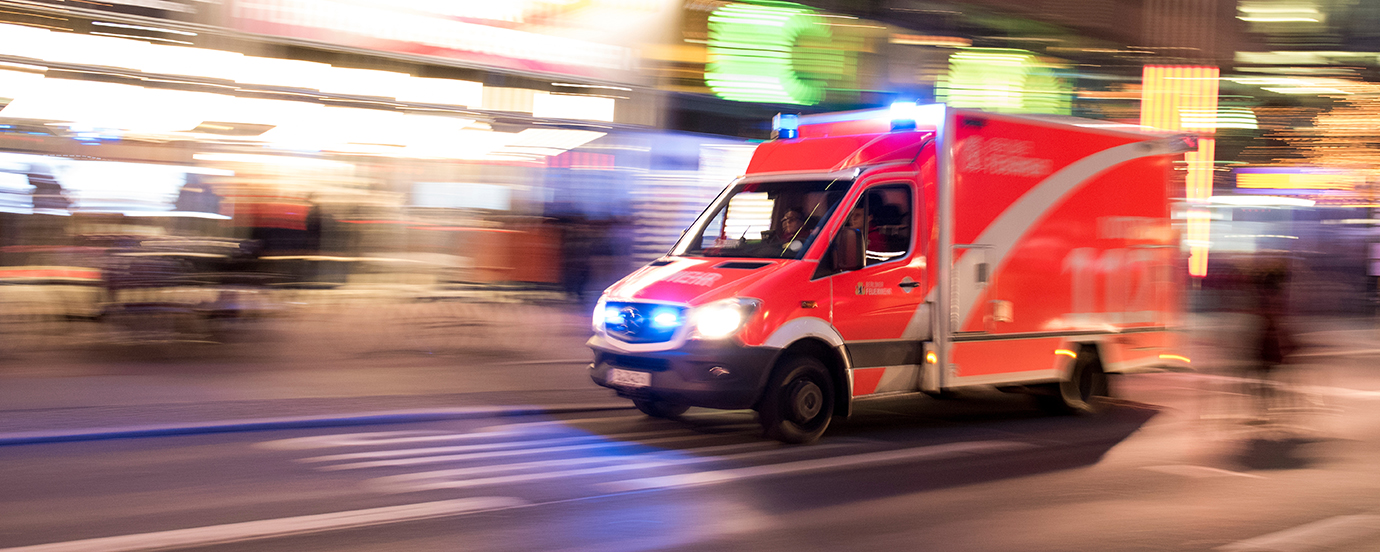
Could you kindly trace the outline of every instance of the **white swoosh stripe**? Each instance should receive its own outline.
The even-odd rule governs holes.
[[[955,262],[954,276],[959,278],[958,302],[960,317],[949,331],[957,331],[967,321],[976,305],[977,285],[975,279],[963,276],[974,274],[977,264],[983,260],[989,263],[989,273],[997,274],[1011,250],[1031,229],[1035,223],[1072,192],[1089,179],[1115,166],[1135,159],[1172,153],[1166,146],[1153,142],[1135,142],[1110,148],[1085,157],[1050,175],[1014,202],[984,230],[975,243],[990,247],[982,254],[970,250]]]

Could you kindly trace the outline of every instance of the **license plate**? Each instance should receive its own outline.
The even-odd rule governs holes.
[[[647,387],[650,385],[651,373],[616,369],[609,369],[608,381],[611,385],[635,388]]]

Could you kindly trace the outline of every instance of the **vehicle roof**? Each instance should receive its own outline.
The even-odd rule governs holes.
[[[862,166],[893,162],[914,160],[935,134],[931,131],[909,131],[905,132],[887,132],[801,138],[768,142],[760,144],[745,173],[749,175],[778,172],[835,172]]]

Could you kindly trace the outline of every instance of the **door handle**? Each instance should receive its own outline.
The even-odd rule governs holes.
[[[905,293],[910,293],[913,288],[920,286],[920,282],[914,280],[907,275],[898,285],[901,289],[902,288]]]

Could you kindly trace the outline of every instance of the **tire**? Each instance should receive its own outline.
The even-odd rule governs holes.
[[[1104,408],[1104,404],[1097,399],[1110,396],[1107,376],[1103,370],[1096,348],[1091,346],[1080,347],[1077,358],[1068,378],[1048,387],[1049,394],[1040,397],[1042,406],[1053,413],[1070,415],[1092,415],[1100,413]]]
[[[685,413],[689,407],[685,405],[681,405],[670,403],[663,401],[634,399],[634,404],[639,410],[648,416],[659,418],[672,419],[676,418]]]
[[[815,441],[826,431],[834,412],[833,382],[825,366],[816,358],[805,356],[793,356],[785,359],[776,366],[758,408],[759,418],[766,437],[788,443],[803,444]]]

